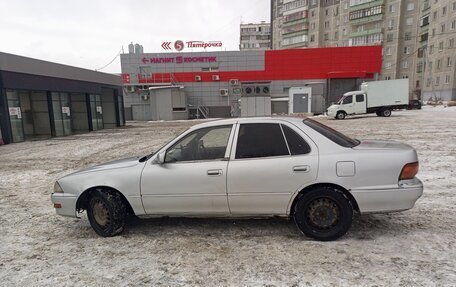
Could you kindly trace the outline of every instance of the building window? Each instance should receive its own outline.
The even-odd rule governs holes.
[[[411,40],[411,32],[406,32],[404,38],[406,41]]]
[[[450,80],[450,76],[448,75],[446,75],[445,78],[444,84],[449,84]]]
[[[315,28],[315,23],[311,23],[310,28],[311,26],[311,30],[314,30]]]
[[[394,34],[390,33],[388,34],[387,35],[387,42],[392,42],[393,40],[393,35]]]
[[[324,25],[325,29],[329,28],[329,21],[325,21]]]
[[[385,76],[384,79],[387,80],[391,80],[391,76]]]
[[[454,44],[454,38],[450,39],[449,40],[449,48],[453,48]]]
[[[325,42],[327,40],[329,40],[329,34],[327,33],[324,34],[324,38]]]
[[[436,11],[434,11],[433,16],[433,20],[436,20],[438,15],[438,12]]]
[[[423,63],[421,62],[417,64],[417,73],[422,73],[423,71]]]
[[[436,29],[434,28],[433,27],[431,35],[434,37],[436,33]]]
[[[442,15],[446,15],[446,12],[447,8],[445,5],[442,9]]]
[[[426,83],[426,87],[430,87],[431,83],[431,79],[429,78],[427,78]]]
[[[406,25],[410,26],[413,25],[413,19],[414,18],[410,17],[406,19]]]
[[[392,63],[388,62],[386,63],[385,64],[385,69],[390,69],[391,68],[391,64]]]
[[[408,67],[408,61],[403,61],[402,64],[402,68],[407,69]]]
[[[390,6],[389,4],[389,11],[390,13],[394,13],[395,11],[395,5],[391,4]]]
[[[444,45],[443,47],[444,42],[442,41],[443,42],[439,42],[439,51],[443,51]]]
[[[390,19],[388,23],[388,29],[393,29],[394,27],[394,19]]]
[[[407,6],[407,11],[411,11],[414,10],[414,3],[408,3]]]
[[[450,67],[452,66],[452,59],[453,58],[449,57],[447,59],[447,66]]]
[[[438,75],[435,79],[435,85],[438,86],[440,82],[440,78]]]
[[[445,24],[442,24],[441,27],[441,33],[444,33],[445,31]]]
[[[417,55],[419,59],[420,58],[423,58],[424,54],[424,49],[423,48],[419,48],[418,51]]]
[[[452,30],[456,29],[456,20],[453,20],[451,23],[451,30]]]
[[[440,70],[441,66],[441,60],[439,60],[441,59],[437,60],[436,69],[439,70]]]
[[[434,44],[430,45],[429,50],[429,54],[433,54],[434,50],[434,45],[432,45]]]
[[[311,35],[310,38],[310,42],[314,42],[315,40],[315,35]]]
[[[429,70],[432,70],[433,64],[433,62],[429,62],[428,66],[429,64]]]
[[[404,54],[410,54],[410,49],[411,51],[410,47],[404,47]]]
[[[388,55],[392,55],[391,51],[391,47],[387,47],[386,49],[385,47],[385,54]]]

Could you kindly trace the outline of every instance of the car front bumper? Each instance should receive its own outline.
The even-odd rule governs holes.
[[[52,193],[51,196],[51,200],[55,207],[60,205],[60,207],[59,208],[55,208],[57,214],[64,216],[73,217],[77,217],[76,210],[76,202],[77,198],[75,195],[66,193]]]
[[[357,203],[361,213],[375,213],[399,211],[407,210],[413,208],[414,204],[423,194],[423,184],[419,179],[415,178],[414,179],[400,182],[397,188],[385,189],[359,190],[353,189],[351,192]]]

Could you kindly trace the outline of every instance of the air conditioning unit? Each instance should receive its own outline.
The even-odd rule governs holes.
[[[237,79],[232,79],[229,81],[230,85],[238,85],[239,84],[239,80]]]
[[[270,93],[270,89],[269,86],[264,86],[262,89],[262,93],[265,94],[269,94]]]
[[[244,87],[243,90],[243,91],[245,95],[249,95],[253,94],[254,90],[254,87],[246,86],[248,87]]]
[[[145,94],[140,96],[142,97],[141,98],[145,101],[149,99],[149,95]]]
[[[219,81],[220,79],[219,75],[212,75],[212,80],[215,81]]]
[[[135,91],[135,86],[127,86],[127,91],[131,93],[134,93]]]
[[[201,76],[199,75],[195,75],[195,81],[199,81],[197,82],[201,81]]]
[[[220,96],[228,96],[229,94],[228,89],[220,89]]]

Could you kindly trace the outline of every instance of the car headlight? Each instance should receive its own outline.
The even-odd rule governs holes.
[[[54,193],[63,193],[63,191],[61,187],[58,182],[55,182],[54,187]]]

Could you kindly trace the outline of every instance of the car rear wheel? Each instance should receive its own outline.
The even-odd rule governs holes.
[[[386,117],[392,116],[391,115],[391,110],[387,108],[388,109],[383,109],[381,112],[381,116]]]
[[[122,232],[125,226],[127,214],[127,208],[119,194],[117,192],[110,190],[96,190],[91,193],[88,204],[87,211],[89,221],[92,227],[99,236],[108,237],[116,235]]]
[[[305,193],[299,198],[295,206],[294,213],[294,219],[299,230],[309,237],[323,241],[328,241],[337,239],[345,234],[351,226],[353,215],[353,208],[351,203],[347,197],[340,191],[334,188],[328,187],[321,187]]]
[[[338,112],[336,115],[336,119],[343,120],[345,117],[346,116],[345,112]]]

